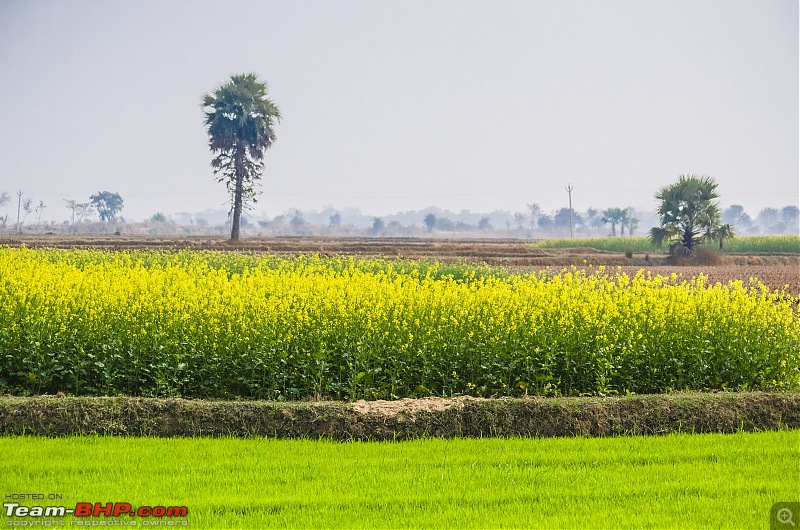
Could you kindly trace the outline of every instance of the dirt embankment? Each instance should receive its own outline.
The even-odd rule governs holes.
[[[689,433],[755,431],[800,428],[800,393],[705,393],[595,398],[530,398],[520,399],[432,398],[386,402],[301,402],[285,403],[258,401],[229,402],[179,399],[34,397],[30,398],[0,397],[0,434],[50,436],[107,435],[171,437],[178,436],[266,436],[280,438],[327,438],[337,440],[403,440],[429,436],[446,437],[528,436],[548,437],[633,435],[654,435],[682,432]]]

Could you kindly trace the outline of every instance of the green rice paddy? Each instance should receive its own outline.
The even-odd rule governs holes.
[[[796,501],[800,495],[800,431],[784,431],[722,435],[677,434],[663,437],[635,437],[548,439],[430,439],[391,443],[341,443],[312,440],[237,439],[72,438],[0,437],[0,477],[3,495],[33,493],[64,495],[64,500],[21,500],[20,505],[63,505],[70,508],[79,502],[188,507],[187,517],[162,519],[117,517],[82,518],[80,523],[188,523],[189,527],[306,528],[756,528],[768,528],[770,507],[778,501]],[[5,517],[4,524],[10,527],[38,519],[29,517]]]

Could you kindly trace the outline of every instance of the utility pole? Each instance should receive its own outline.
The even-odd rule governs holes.
[[[16,225],[17,232],[20,232],[20,221],[21,203],[21,199],[23,194],[22,190],[17,191],[18,199],[18,208],[17,223],[17,227]]]
[[[569,198],[569,202],[570,224],[570,239],[574,238],[573,237],[573,213],[571,197],[571,192],[572,192],[574,188],[569,183],[567,187],[566,188],[567,193],[568,191]]]

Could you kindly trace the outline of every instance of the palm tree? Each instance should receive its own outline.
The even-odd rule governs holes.
[[[267,84],[258,80],[255,73],[232,75],[230,80],[211,93],[204,94],[205,123],[209,136],[209,146],[215,156],[211,163],[219,182],[225,182],[232,199],[232,218],[231,241],[239,241],[242,208],[248,203],[256,202],[254,185],[260,178],[263,167],[264,151],[270,147],[277,138],[272,126],[281,119],[279,108],[267,97]]]
[[[624,224],[626,220],[627,216],[627,210],[619,208],[611,208],[604,211],[602,221],[604,223],[610,223],[612,228],[611,236],[616,236],[616,227],[617,223],[622,223],[624,234]]]
[[[661,189],[655,196],[661,203],[658,210],[661,226],[651,229],[650,238],[653,245],[660,246],[666,241],[673,240],[690,250],[704,239],[712,239],[714,232],[720,224],[720,214],[717,204],[712,201],[720,196],[715,192],[718,185],[714,179],[708,176],[680,175],[679,181]]]
[[[624,236],[626,226],[628,229],[628,235],[633,237],[634,231],[639,225],[639,218],[635,216],[636,212],[632,207],[629,207],[624,210],[625,214],[621,222],[621,235]]]
[[[719,250],[723,250],[723,244],[724,240],[728,240],[734,238],[734,230],[732,224],[725,224],[717,227],[712,233],[712,240],[719,240]]]

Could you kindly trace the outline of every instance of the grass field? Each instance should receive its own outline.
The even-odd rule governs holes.
[[[552,239],[537,241],[530,244],[532,248],[592,248],[605,251],[623,253],[629,249],[636,253],[666,252],[667,246],[660,248],[653,246],[646,236],[638,236],[636,237],[618,237],[571,239]],[[788,235],[784,236],[738,236],[724,243],[724,252],[743,253],[787,253],[800,254],[800,236]],[[715,243],[708,243],[708,247],[713,249],[719,246]]]
[[[682,434],[659,437],[578,438],[568,439],[427,439],[398,443],[341,443],[321,441],[279,441],[267,439],[36,438],[0,437],[0,472],[3,493],[55,493],[64,495],[63,505],[69,508],[79,502],[188,507],[186,519],[191,527],[390,528],[454,527],[485,528],[514,527],[767,528],[772,503],[798,499],[799,431],[784,431],[723,435]],[[63,501],[18,501],[23,505],[56,505]]]

